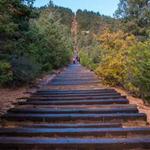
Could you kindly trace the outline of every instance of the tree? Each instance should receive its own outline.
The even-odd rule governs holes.
[[[30,66],[33,66],[32,63],[28,63],[30,62],[30,57],[26,57],[26,61],[24,61],[25,59],[25,55],[27,55],[27,50],[28,44],[27,39],[27,35],[26,35],[29,30],[29,20],[30,20],[32,16],[32,12],[31,3],[34,1],[28,0],[0,0],[0,42],[2,45],[0,55],[0,64],[1,62],[0,69],[0,84],[10,83],[21,79],[25,72],[26,70],[26,76],[28,80],[32,79],[30,77],[36,75],[33,73],[33,69],[27,69],[29,68],[33,68]]]
[[[102,27],[107,24],[108,25],[113,25],[113,22],[116,20],[108,16],[100,15],[100,13],[98,12],[96,13],[92,11],[83,10],[83,11],[79,9],[76,13],[76,16],[79,28],[79,31],[90,31],[95,33],[96,34],[102,29],[100,28],[104,28]]]
[[[54,6],[54,4],[52,0],[50,0],[48,4],[48,7],[53,8]]]
[[[30,7],[32,7],[34,3],[35,0],[21,0],[22,2]]]
[[[129,66],[133,66],[135,71],[133,72],[132,73],[132,80],[129,81],[137,88],[136,95],[140,96],[145,99],[148,100],[150,100],[150,92],[149,94],[150,88],[150,41],[146,41],[144,42],[137,42],[139,43],[135,45],[130,48],[130,55],[129,62]]]
[[[32,8],[32,3],[33,5],[34,0],[0,0],[0,42],[2,46],[0,48],[0,85],[11,83],[19,84],[31,81],[40,73],[61,67],[67,64],[71,55],[72,43],[71,38],[70,31],[68,26],[62,23],[61,16],[59,20],[58,17],[62,13],[53,10],[57,8],[50,8],[46,7],[42,9],[38,9]],[[59,9],[66,13],[67,12],[71,17],[70,12],[64,8],[65,9]]]
[[[124,30],[127,32],[133,33],[134,35],[139,36],[143,36],[148,37],[148,30],[150,27],[150,0],[120,0],[120,3],[118,4],[118,8],[115,13],[115,15],[116,17],[121,19],[123,24],[124,24]]]
[[[62,24],[67,25],[70,29],[71,27],[72,21],[74,14],[71,9],[58,6],[53,3],[53,1],[51,1],[48,3],[49,4],[45,6],[40,8],[39,10],[43,10],[48,9],[52,11],[54,14],[55,12],[55,18],[61,22]]]
[[[46,9],[42,11],[39,18],[35,20],[31,23],[31,32],[30,37],[31,35],[31,41],[33,38],[33,40],[28,49],[29,49],[29,53],[34,57],[39,64],[41,64],[42,68],[43,71],[47,71],[52,69],[54,68],[55,69],[61,67],[65,65],[69,62],[69,59],[71,54],[72,44],[70,32],[67,27],[59,22],[55,17],[55,13],[50,9]]]

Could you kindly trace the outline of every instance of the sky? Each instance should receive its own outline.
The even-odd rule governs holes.
[[[100,14],[108,15],[109,16],[113,16],[113,14],[117,8],[117,6],[119,2],[119,0],[53,0],[54,4],[56,5],[65,7],[70,8],[75,12],[79,9],[86,9],[91,11],[91,10],[96,12],[100,12]],[[35,0],[35,2],[34,6],[38,7],[46,5],[49,1],[50,0]]]

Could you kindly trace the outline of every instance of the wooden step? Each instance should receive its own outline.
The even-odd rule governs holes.
[[[29,108],[38,108],[43,109],[41,108],[56,109],[73,109],[71,110],[78,109],[86,109],[90,110],[97,109],[111,109],[109,108],[115,109],[120,108],[118,109],[122,108],[124,109],[126,108],[133,109],[137,109],[137,105],[131,104],[108,104],[102,105],[96,104],[94,105],[19,105],[15,106],[15,108],[19,108],[20,110],[20,108],[24,109]]]
[[[56,94],[70,94],[68,93],[72,94],[81,93],[87,93],[85,94],[90,93],[104,93],[117,92],[113,89],[101,89],[87,90],[41,90],[43,89],[39,90],[38,89],[37,93],[46,93],[51,94],[49,93]]]
[[[58,95],[56,96],[63,95],[72,95],[70,96],[75,95],[95,95],[93,94],[98,95],[98,94],[101,95],[107,95],[107,94],[109,95],[120,94],[113,90],[108,91],[110,90],[102,90],[104,91],[96,90],[79,90],[81,91],[77,90],[72,91],[68,90],[69,91],[61,90],[42,90],[44,91],[39,91],[32,93],[34,92],[27,92],[24,94],[39,95],[51,95],[49,96],[54,95]]]
[[[150,149],[150,138],[122,138],[118,139],[106,138],[94,138],[90,139],[74,138],[29,138],[11,137],[0,137],[0,145],[1,149],[10,150],[10,149],[25,150],[29,149],[44,150],[55,149],[53,150],[60,149],[65,149],[63,150],[70,149],[74,150],[81,149],[95,149],[106,150],[110,149],[112,150],[135,149],[135,148],[142,149]]]
[[[80,108],[78,109],[56,109],[52,108],[54,109],[44,108],[14,108],[12,109],[11,109],[7,112],[16,113],[28,113],[43,114],[66,114],[73,113],[88,114],[94,113],[95,114],[105,114],[109,113],[107,114],[116,113],[136,113],[138,112],[137,108],[107,108],[91,109],[92,110]]]
[[[111,93],[82,93],[68,94],[55,94],[49,93],[51,94],[47,93],[35,93],[31,95],[34,96],[39,96],[48,97],[46,96],[53,97],[81,97],[86,96],[84,97],[91,96],[120,96],[120,94],[115,92]]]
[[[79,78],[81,79],[75,78],[58,78],[60,79],[57,78],[52,80],[51,82],[58,82],[62,83],[67,82],[89,82],[98,81],[98,79],[92,77],[90,78],[81,78],[83,79]]]
[[[82,82],[78,82],[74,81],[75,82],[51,82],[50,85],[60,86],[63,85],[76,85],[89,84],[97,84],[101,82],[97,81],[87,81],[83,82],[82,80]]]
[[[117,128],[122,127],[122,124],[120,123],[95,123],[81,124],[82,123],[74,124],[67,124],[65,123],[61,124],[57,124],[59,123],[55,124],[54,123],[52,124],[37,124],[33,123],[35,124],[22,125],[21,127],[36,128]]]
[[[60,128],[39,128],[0,128],[0,136],[11,136],[18,137],[16,136],[23,137],[61,137],[86,137],[90,136],[95,137],[108,137],[112,136],[116,138],[117,137],[126,137],[131,136],[129,137],[137,136],[137,135],[141,137],[142,136],[149,136],[150,139],[150,128],[140,128],[136,127],[138,128],[68,128],[64,129]]]
[[[69,77],[65,78],[64,76],[64,78],[58,77],[54,79],[51,81],[57,82],[61,82],[74,81],[86,81],[99,80],[95,77],[86,77],[82,78],[82,79],[78,77],[74,78],[70,77],[69,79]]]
[[[146,121],[146,115],[142,113],[127,113],[109,114],[30,114],[22,113],[20,114],[8,113],[2,116],[3,121],[4,120],[13,121],[41,121],[52,122],[69,121],[80,121],[78,120],[85,121],[97,121],[101,122],[116,121],[133,121],[137,120]]]
[[[21,99],[34,100],[40,100],[45,101],[43,100],[48,101],[62,101],[62,100],[67,101],[71,101],[75,100],[73,101],[79,100],[83,101],[86,100],[115,100],[124,99],[122,100],[126,99],[126,96],[108,96],[94,97],[89,97],[91,96],[87,97],[45,97],[39,96],[41,97],[38,96],[34,97],[25,97]]]
[[[58,101],[44,100],[32,100],[34,101],[30,100],[26,101],[22,102],[23,101],[16,103],[19,105],[30,105],[28,104],[33,105],[79,105],[84,104],[82,105],[87,104],[93,105],[98,104],[127,104],[130,102],[126,99],[116,99],[112,100],[78,100],[66,101],[64,100],[60,101],[62,100]]]

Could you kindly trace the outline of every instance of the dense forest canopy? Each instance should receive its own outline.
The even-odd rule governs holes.
[[[51,0],[50,4],[43,8],[33,8],[33,0],[0,0],[0,41],[1,45],[0,52],[0,85],[13,84],[25,82],[29,82],[37,76],[43,72],[58,68],[68,64],[71,55],[72,45],[71,34],[70,29],[72,17],[73,14],[71,10],[59,7],[52,5]]]
[[[61,23],[69,27],[70,28],[71,28],[72,22],[72,21],[74,14],[71,9],[62,7],[55,5],[51,0],[48,4],[48,5],[40,7],[39,10],[42,11],[46,9],[50,9],[51,11],[55,13],[55,16],[57,20],[60,20],[60,24]]]
[[[96,12],[98,13],[92,11],[84,10],[83,11],[79,9],[80,10],[77,10],[76,14],[78,25],[79,23],[79,30],[86,31],[91,31],[96,33],[99,32],[100,28],[104,27],[104,25],[112,25],[114,23],[115,19],[108,16],[102,15],[101,16],[99,12]]]
[[[150,28],[150,0],[120,0],[120,2],[118,6],[118,8],[115,13],[115,16],[121,20],[121,21],[124,25],[124,30],[127,32],[129,32],[137,36],[142,36],[147,38],[149,36]]]

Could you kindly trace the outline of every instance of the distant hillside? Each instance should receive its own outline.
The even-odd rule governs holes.
[[[91,31],[95,33],[99,32],[102,29],[107,26],[112,27],[113,27],[115,20],[114,18],[108,16],[102,15],[98,12],[95,12],[86,10],[82,10],[78,9],[76,13],[76,19],[78,23],[78,30],[81,31]],[[42,7],[38,10],[49,9],[54,12],[57,13],[57,19],[60,19],[62,24],[67,25],[70,29],[75,15],[73,11],[72,10],[68,8],[62,7],[52,4],[54,3],[49,3],[51,4]]]
[[[103,28],[107,26],[112,26],[114,24],[115,20],[114,18],[108,16],[100,15],[100,14],[98,11],[97,13],[92,11],[82,10],[79,9],[76,13],[77,23],[78,21],[78,27],[80,31],[92,31],[96,33]]]
[[[72,10],[68,8],[62,7],[52,4],[54,3],[49,3],[51,4],[44,6],[39,9],[40,10],[46,9],[50,9],[52,11],[57,14],[57,19],[60,20],[61,23],[68,26],[70,29],[71,27],[74,15],[73,11]]]

